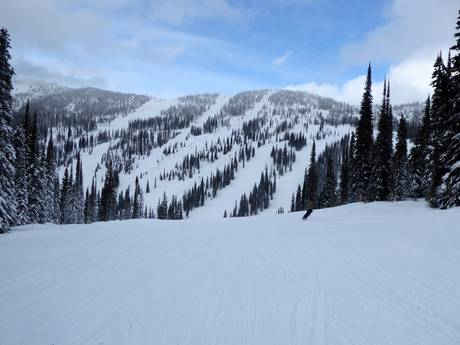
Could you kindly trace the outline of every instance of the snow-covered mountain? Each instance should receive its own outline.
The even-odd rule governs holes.
[[[71,89],[57,84],[38,80],[30,79],[19,79],[14,81],[14,88],[12,92],[14,99],[13,105],[14,109],[19,109],[29,100],[32,102],[41,98],[47,97],[47,96],[59,93]]]
[[[136,176],[142,189],[146,208],[154,211],[165,193],[169,201],[174,196],[181,201],[202,185],[205,191],[188,216],[195,218],[219,218],[232,212],[244,194],[249,196],[264,173],[277,190],[270,191],[270,199],[263,212],[272,214],[289,210],[292,194],[302,182],[306,166],[308,165],[312,142],[316,141],[317,154],[321,154],[327,146],[338,142],[353,131],[357,120],[357,107],[300,91],[276,90],[260,90],[243,92],[230,96],[215,94],[196,95],[165,100],[144,96],[111,92],[93,88],[69,89],[50,84],[33,82],[28,86],[16,85],[16,104],[23,104],[26,96],[31,100],[31,108],[37,110],[45,130],[53,129],[61,175],[67,165],[74,164],[77,152],[81,152],[85,190],[91,186],[94,177],[98,190],[102,187],[106,171],[106,163],[110,160],[119,174],[119,192],[134,191]],[[411,105],[407,115],[413,117],[420,105]],[[401,106],[398,113],[409,109]]]

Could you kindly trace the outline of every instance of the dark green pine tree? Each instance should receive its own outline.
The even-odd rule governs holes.
[[[161,201],[159,201],[157,209],[157,218],[160,219],[167,219],[168,202],[167,199],[166,192],[163,192],[163,197]]]
[[[135,188],[133,201],[133,205],[132,218],[142,218],[143,204],[143,197],[138,178],[136,175],[135,186]]]
[[[333,161],[330,155],[327,157],[326,176],[324,185],[320,195],[320,203],[321,207],[327,208],[329,207],[333,207],[337,205],[337,182],[336,177],[334,171]]]
[[[353,202],[356,201],[356,197],[355,193],[356,189],[353,184],[355,175],[355,164],[356,146],[355,135],[353,131],[351,134],[349,145],[348,158],[348,167],[349,173],[348,171],[349,179],[349,202]]]
[[[397,141],[393,158],[393,187],[393,198],[396,200],[403,200],[413,194],[411,190],[411,180],[409,172],[407,154],[407,124],[405,119],[402,115],[398,124],[397,137]]]
[[[64,218],[66,200],[69,189],[70,191],[69,180],[69,176],[68,167],[66,167],[64,173],[61,185],[60,200],[60,217],[61,215],[60,223],[64,224],[65,216]]]
[[[304,208],[302,204],[302,193],[300,185],[299,185],[296,192],[295,205],[295,211],[300,211],[304,209]]]
[[[367,195],[369,188],[371,169],[371,155],[373,143],[373,125],[372,102],[372,78],[371,65],[369,64],[364,91],[360,107],[359,117],[358,125],[356,131],[355,166],[354,173],[352,177],[352,192],[355,197],[356,201],[364,201],[368,199]]]
[[[112,162],[109,160],[106,165],[107,168],[103,187],[102,187],[99,206],[98,212],[99,214],[99,220],[103,221],[107,221],[116,219],[117,214],[117,201],[118,177],[115,171],[114,173]]]
[[[29,172],[28,170],[29,186],[29,215],[32,223],[46,222],[46,198],[45,194],[47,193],[46,189],[47,187],[44,178],[45,174],[44,161],[40,155],[40,147],[38,137],[38,129],[37,122],[38,114],[35,112],[30,128],[28,139],[28,150],[29,160],[28,164]]]
[[[430,122],[431,102],[429,96],[426,101],[421,124],[417,131],[413,147],[411,150],[409,157],[409,169],[411,177],[411,186],[412,196],[415,198],[425,197],[428,193],[430,184],[430,173],[429,166],[430,150],[429,146],[430,140]]]
[[[73,191],[74,195],[73,197],[74,201],[73,210],[73,219],[72,223],[77,224],[84,224],[84,203],[83,180],[83,172],[82,163],[80,155],[80,152],[78,152],[76,162],[76,170],[75,179],[73,187]]]
[[[449,208],[455,206],[460,206],[460,10],[459,12],[456,27],[456,31],[455,36],[456,40],[455,44],[451,49],[454,54],[452,58],[452,64],[450,85],[451,89],[450,100],[450,112],[444,137],[447,143],[447,147],[445,153],[441,158],[446,166],[446,172],[443,177],[441,189],[438,192],[438,203],[441,208]]]
[[[340,172],[339,195],[339,200],[341,204],[345,204],[349,202],[350,198],[350,176],[349,147],[348,142],[343,148],[342,159],[340,167]]]
[[[6,29],[2,28],[0,31],[0,233],[8,231],[11,225],[15,224],[16,212],[16,199],[15,197],[16,191],[14,183],[16,174],[15,169],[15,150],[13,144],[13,129],[11,125],[12,119],[12,99],[11,92],[13,88],[12,83],[13,69],[10,64],[11,57],[10,52],[10,40],[9,35]]]
[[[445,66],[441,54],[439,54],[434,65],[434,71],[432,77],[432,86],[434,90],[431,105],[431,116],[430,151],[429,165],[430,175],[430,186],[427,197],[432,207],[439,207],[439,187],[441,186],[442,178],[448,170],[442,155],[446,152],[448,146],[447,139],[445,135],[447,131],[447,125],[449,121],[450,107],[450,73],[449,68]]]
[[[132,213],[133,215],[132,210],[133,202],[131,199],[129,185],[128,187],[125,191],[124,200],[123,211],[123,219],[129,219],[133,218]]]
[[[316,145],[314,141],[313,143],[310,158],[310,164],[308,169],[304,191],[305,195],[305,201],[306,203],[305,208],[310,208],[312,209],[317,207],[318,198],[317,185],[318,178],[316,164]]]
[[[45,194],[46,200],[46,206],[45,210],[46,216],[46,222],[49,222],[57,224],[60,222],[60,209],[58,200],[59,196],[59,181],[55,159],[55,152],[53,139],[53,135],[52,131],[51,131],[47,149],[45,169],[45,181],[47,190]]]
[[[97,207],[97,187],[96,182],[94,177],[93,177],[90,191],[87,200],[86,204],[85,219],[85,223],[92,223],[97,221],[97,212],[98,214]]]
[[[15,168],[16,170],[15,180],[16,196],[16,216],[15,225],[21,225],[30,223],[29,212],[29,203],[28,196],[29,198],[28,171],[27,146],[24,128],[22,124],[21,124],[16,127],[14,134],[14,144],[16,156]],[[29,115],[29,108],[27,103],[25,114],[26,119]]]
[[[63,222],[63,224],[73,224],[75,220],[74,215],[74,205],[75,203],[74,196],[75,198],[74,187],[73,166],[71,164],[70,171],[67,181],[66,193],[64,195],[64,206],[62,214]]]
[[[91,223],[89,221],[89,210],[90,192],[88,186],[86,189],[85,196],[84,213],[84,220],[85,224]]]
[[[374,147],[373,148],[373,164],[371,172],[371,182],[369,186],[369,200],[386,201],[391,199],[392,185],[392,167],[393,145],[393,125],[392,112],[390,100],[390,86],[385,80],[384,87],[382,107],[378,123],[378,132]]]
[[[184,219],[183,218],[183,211],[182,202],[179,201],[177,204],[175,219],[180,220]]]

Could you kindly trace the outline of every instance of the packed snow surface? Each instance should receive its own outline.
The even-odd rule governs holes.
[[[402,344],[460,344],[460,208],[443,211],[430,209],[422,202],[388,203],[357,204],[315,211],[307,221],[302,221],[300,213],[263,216],[241,219],[170,221],[139,220],[81,225],[56,226],[50,225],[20,227],[0,237],[0,345],[99,344],[221,344],[277,345],[282,344]]]

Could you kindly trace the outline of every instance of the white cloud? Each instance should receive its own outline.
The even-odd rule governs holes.
[[[390,66],[387,77],[390,81],[391,85],[391,98],[393,104],[398,104],[416,101],[423,101],[431,92],[431,88],[430,84],[434,57],[430,56],[416,54],[400,63]],[[310,82],[298,85],[291,85],[287,87],[288,89],[301,90],[353,104],[357,105],[360,103],[364,87],[365,79],[365,75],[360,75],[340,85],[328,84],[319,84],[315,82]],[[373,89],[374,101],[378,104],[381,99],[381,95],[383,91],[383,80],[373,82]]]
[[[12,38],[13,65],[19,78],[42,78],[71,86],[80,86],[84,80],[88,80],[91,85],[106,88],[121,85],[123,90],[129,90],[135,80],[143,85],[133,85],[138,89],[149,85],[153,93],[163,88],[166,83],[175,84],[177,88],[182,87],[184,70],[192,66],[197,73],[206,74],[217,73],[207,69],[207,63],[211,64],[215,61],[236,66],[260,68],[261,55],[237,45],[218,39],[212,39],[203,35],[189,33],[186,29],[174,25],[201,19],[224,20],[228,19],[237,20],[239,11],[228,4],[227,0],[199,0],[192,2],[185,0],[44,0],[37,1],[23,0],[3,0],[0,12],[0,23],[8,29]],[[167,69],[172,71],[160,80],[158,72]]]
[[[358,104],[360,100],[364,86],[365,76],[357,76],[356,78],[352,79],[341,85],[327,84],[328,83],[321,84],[314,82],[314,81],[296,85],[290,85],[286,87],[286,89],[293,90],[305,91],[310,93],[319,95],[324,97],[328,97],[332,98],[336,100],[343,101],[352,104]]]
[[[293,53],[292,51],[288,51],[283,55],[277,58],[273,61],[273,65],[276,66],[282,66]]]
[[[460,0],[444,0],[440,1],[430,0],[392,0],[384,11],[385,23],[371,31],[360,41],[347,43],[342,49],[342,57],[347,64],[362,64],[370,60],[375,62],[384,61],[398,62],[409,57],[415,52],[422,50],[430,50],[433,55],[440,49],[448,47],[452,43],[457,12],[460,7]]]

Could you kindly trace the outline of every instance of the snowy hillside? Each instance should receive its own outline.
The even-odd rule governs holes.
[[[230,212],[243,193],[249,193],[266,168],[270,174],[274,171],[273,159],[270,155],[273,148],[283,149],[287,142],[285,135],[302,133],[307,139],[307,145],[295,149],[295,161],[291,162],[285,174],[277,176],[278,190],[270,205],[272,215],[280,206],[285,210],[289,208],[291,196],[301,181],[308,162],[312,141],[316,139],[319,154],[326,144],[336,142],[353,129],[348,123],[355,121],[356,109],[347,105],[304,93],[297,92],[261,90],[241,93],[234,96],[212,95],[191,96],[170,100],[151,99],[134,111],[127,114],[103,119],[88,132],[67,137],[68,127],[57,125],[53,130],[59,146],[63,147],[68,140],[74,141],[73,158],[80,149],[83,164],[84,188],[89,188],[95,175],[98,188],[102,187],[106,171],[105,164],[109,158],[120,170],[120,182],[119,191],[123,192],[128,186],[133,191],[136,176],[144,192],[144,200],[146,207],[155,209],[164,192],[170,200],[174,194],[179,198],[194,186],[216,175],[217,170],[222,171],[245,147],[254,148],[254,157],[240,161],[239,169],[230,185],[219,190],[216,195],[206,200],[205,205],[191,212],[190,217],[222,217],[225,211]],[[189,122],[165,133],[166,137],[159,145],[155,143],[146,150],[139,150],[138,146],[132,147],[144,132],[153,137],[162,131],[149,126],[150,121],[161,118],[174,120],[190,114]],[[190,170],[185,176],[180,175],[182,164],[192,155],[200,160],[199,168]],[[244,132],[244,127],[257,126],[250,138]],[[86,142],[94,142],[92,147],[80,147],[81,137]],[[61,158],[61,176],[68,161]],[[230,150],[224,147],[230,139]],[[147,182],[150,186],[150,193],[146,193]],[[191,133],[197,127],[201,133]],[[209,159],[209,151],[216,153]],[[66,138],[59,143],[59,137]],[[130,152],[127,160],[125,152]]]
[[[29,79],[18,79],[20,80],[15,80],[14,85],[13,93],[14,99],[14,103],[13,105],[14,109],[18,109],[21,107],[29,100],[32,102],[41,98],[47,97],[47,96],[59,93],[71,89],[66,87],[52,83],[37,80]]]
[[[100,344],[221,344],[316,344],[458,345],[460,341],[460,255],[460,208],[443,211],[429,209],[424,202],[354,204],[315,211],[308,221],[302,222],[300,213],[239,219],[167,221],[151,220],[119,221],[86,225],[37,225],[20,227],[0,238],[0,344],[5,345],[30,344],[38,345],[61,344],[71,345]]]
[[[100,192],[106,179],[107,165],[110,161],[117,174],[117,194],[132,195],[136,188],[135,182],[137,177],[148,215],[153,217],[164,194],[170,202],[174,198],[180,201],[187,216],[195,218],[219,218],[234,213],[244,195],[249,197],[261,180],[261,173],[270,185],[270,197],[260,211],[270,214],[289,211],[292,195],[303,181],[304,173],[309,161],[312,144],[316,140],[316,152],[318,156],[329,146],[336,145],[354,130],[357,119],[357,107],[300,91],[276,90],[259,90],[243,92],[230,96],[215,94],[196,95],[164,100],[139,95],[116,93],[92,88],[70,89],[37,82],[18,84],[15,98],[23,103],[25,95],[30,98],[32,111],[38,110],[41,137],[48,137],[52,129],[61,181],[66,168],[75,170],[77,153],[80,153],[83,165],[83,187],[90,192],[94,180],[96,191]],[[395,106],[395,113],[404,114],[409,118],[419,117],[420,104],[411,104],[404,106]],[[335,167],[337,177],[340,162],[336,160]],[[16,114],[21,119],[24,107]],[[374,112],[379,113],[376,105]]]

